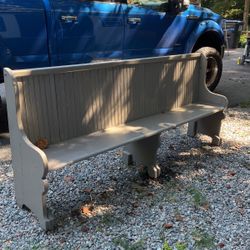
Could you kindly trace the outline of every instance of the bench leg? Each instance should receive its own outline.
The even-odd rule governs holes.
[[[160,143],[160,135],[158,134],[129,144],[125,147],[124,154],[124,158],[126,162],[127,163],[131,164],[132,163],[136,165],[137,166],[145,166],[148,168],[148,172],[149,176],[153,178],[157,178],[160,174],[160,168],[156,163],[157,151],[159,147]]]
[[[130,166],[128,165],[132,165],[134,164],[133,162],[133,158],[132,154],[128,151],[127,152],[128,148],[127,147],[129,146],[127,146],[123,149],[122,154],[122,161],[123,161],[125,165]]]
[[[42,177],[41,178],[41,173],[38,166],[32,168],[28,168],[27,165],[25,167],[20,164],[13,164],[14,172],[15,188],[16,200],[19,207],[23,208],[25,207],[33,212],[38,219],[42,228],[46,230],[51,230],[54,226],[54,218],[48,219],[48,210],[46,204],[46,196],[48,188],[48,181]]]
[[[207,117],[206,117],[194,122],[190,122],[188,125],[188,135],[194,137],[198,133],[204,134],[210,136],[212,139],[212,145],[217,146],[221,145],[222,141],[220,137],[221,122],[225,117],[224,113],[223,112],[219,112]]]

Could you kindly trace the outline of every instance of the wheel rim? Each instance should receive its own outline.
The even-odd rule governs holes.
[[[207,87],[209,87],[213,84],[216,79],[218,72],[218,65],[216,59],[213,57],[208,57],[207,60],[207,64],[206,81]]]

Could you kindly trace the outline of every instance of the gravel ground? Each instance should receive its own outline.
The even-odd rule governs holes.
[[[53,232],[43,232],[34,216],[27,211],[19,209],[15,203],[12,171],[9,146],[0,146],[0,245],[0,249],[130,249],[175,249],[179,250],[190,249],[215,249],[250,250],[250,244],[250,109],[233,108],[227,111],[227,117],[222,126],[222,137],[224,142],[222,147],[209,147],[209,137],[190,138],[186,136],[186,125],[162,134],[162,142],[159,151],[158,160],[163,169],[163,175],[156,181],[148,179],[144,176],[143,169],[137,169],[131,166],[127,167],[122,162],[119,149],[94,157],[58,171],[49,174],[50,187],[48,195],[48,203],[50,210],[58,219],[58,228]]]

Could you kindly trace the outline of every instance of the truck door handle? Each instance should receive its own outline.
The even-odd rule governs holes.
[[[128,18],[128,24],[137,24],[141,23],[141,18],[135,17],[130,17],[132,18]]]
[[[189,20],[198,20],[199,18],[199,16],[193,15],[188,15],[186,18]]]
[[[76,16],[67,15],[63,15],[62,17],[61,15],[61,20],[67,23],[72,22],[76,22],[78,19],[78,17]]]

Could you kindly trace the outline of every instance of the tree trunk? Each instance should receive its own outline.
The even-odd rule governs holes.
[[[245,0],[244,10],[244,14],[243,21],[244,22],[243,29],[244,31],[248,31],[248,22],[249,10],[250,0]]]

